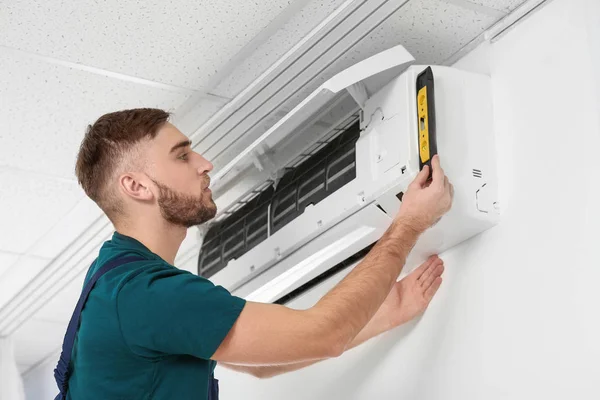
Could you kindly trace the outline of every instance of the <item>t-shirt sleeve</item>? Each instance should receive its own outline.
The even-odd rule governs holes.
[[[128,346],[134,353],[144,356],[159,356],[163,354],[185,354],[204,359],[210,359],[235,323],[245,304],[245,300],[232,295],[221,286],[216,286],[208,280],[185,271],[160,266],[156,268],[150,267],[146,268],[122,286],[117,297],[117,309],[123,337]]]

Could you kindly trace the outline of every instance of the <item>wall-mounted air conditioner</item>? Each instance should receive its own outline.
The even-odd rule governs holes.
[[[281,302],[308,282],[331,275],[360,259],[381,236],[399,210],[403,193],[427,160],[436,152],[440,154],[442,165],[455,188],[454,204],[450,212],[420,238],[407,263],[407,270],[433,253],[439,253],[493,226],[498,220],[496,170],[490,77],[448,67],[411,65],[414,59],[402,46],[397,46],[361,62],[330,79],[223,169],[214,180],[227,180],[230,190],[243,186],[243,177],[238,182],[232,171],[240,171],[239,166],[256,164],[257,150],[268,146],[272,161],[282,154],[295,154],[304,151],[293,144],[321,129],[326,136],[315,137],[313,151],[300,162],[281,171],[277,180],[252,189],[254,197],[211,226],[204,238],[199,260],[199,273],[238,295],[254,301]],[[355,119],[347,118],[335,129],[326,129],[319,123],[324,117],[341,114],[348,117],[348,101],[358,110]],[[248,193],[237,190],[236,198],[248,198]]]

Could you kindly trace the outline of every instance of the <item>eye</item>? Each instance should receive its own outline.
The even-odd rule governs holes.
[[[178,158],[184,161],[187,161],[188,157],[188,153],[185,153],[180,156]]]

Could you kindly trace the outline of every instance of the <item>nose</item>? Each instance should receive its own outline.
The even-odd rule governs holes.
[[[214,167],[212,163],[205,159],[204,157],[200,156],[201,161],[199,166],[198,167],[198,173],[201,175],[208,173],[212,171]]]

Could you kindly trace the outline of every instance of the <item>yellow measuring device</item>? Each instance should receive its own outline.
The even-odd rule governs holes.
[[[419,128],[419,148],[421,163],[425,164],[425,163],[431,159],[430,153],[429,142],[429,132],[428,111],[427,88],[428,87],[424,87],[419,90],[418,97],[418,106]]]
[[[416,85],[417,83],[417,100],[418,132],[419,138],[418,142],[419,148],[420,170],[425,165],[431,166],[431,158],[437,154],[436,126],[435,113],[434,78],[432,68],[429,67],[417,76]]]

